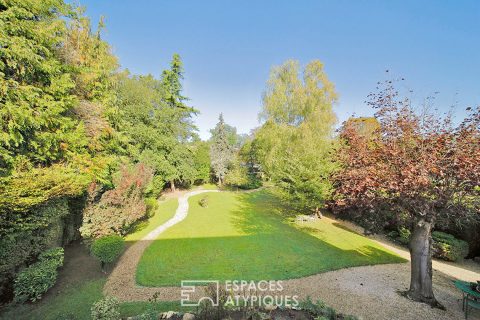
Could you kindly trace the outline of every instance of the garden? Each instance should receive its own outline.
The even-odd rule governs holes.
[[[190,50],[186,55],[171,52],[169,62],[162,57],[162,70],[153,74],[126,67],[114,51],[118,38],[107,36],[104,17],[91,20],[85,8],[67,0],[0,0],[0,319],[102,320],[141,319],[223,320],[228,319],[262,320],[289,319],[331,320],[352,319],[480,319],[480,290],[480,107],[476,99],[463,108],[446,109],[432,96],[418,98],[410,88],[410,81],[385,70],[385,79],[367,88],[359,82],[358,89],[366,97],[364,115],[339,109],[340,91],[350,93],[330,80],[341,78],[327,75],[327,66],[317,58],[305,63],[285,57],[269,57],[270,73],[263,69],[256,98],[262,97],[255,110],[247,102],[234,117],[235,101],[229,90],[213,90],[218,95],[228,94],[227,105],[214,107],[190,98],[191,88],[204,83],[203,75],[214,75],[213,69],[197,73],[203,65]],[[150,20],[158,24],[178,15],[176,11]],[[155,36],[176,31],[170,24]],[[247,90],[247,82],[236,83],[235,90]],[[251,117],[259,120],[247,128]],[[181,41],[174,45],[183,53]]]

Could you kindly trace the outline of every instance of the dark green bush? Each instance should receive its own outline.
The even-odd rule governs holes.
[[[436,258],[442,259],[448,261],[456,261],[463,258],[468,254],[469,248],[468,243],[462,240],[456,238],[452,235],[443,232],[435,231],[432,234],[433,242],[432,255]]]
[[[411,234],[410,230],[404,227],[400,227],[398,231],[399,233],[398,241],[403,244],[406,245],[408,244],[410,240],[410,236]]]
[[[44,293],[55,284],[58,275],[57,268],[63,265],[63,248],[53,248],[42,253],[39,257],[39,261],[22,270],[17,276],[14,283],[15,302],[35,301],[41,298]]]
[[[200,202],[198,202],[201,207],[208,207],[208,196],[206,196],[202,197],[199,201]]]
[[[91,247],[91,251],[92,255],[96,257],[102,264],[102,270],[106,263],[111,263],[115,261],[120,255],[123,251],[125,246],[125,242],[123,238],[117,235],[108,235],[110,236],[105,236],[94,241]]]

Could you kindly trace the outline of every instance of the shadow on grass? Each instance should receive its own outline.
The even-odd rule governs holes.
[[[179,286],[181,280],[190,279],[215,280],[281,280],[302,277],[322,272],[354,266],[403,262],[403,259],[376,246],[368,240],[356,234],[351,242],[354,249],[346,250],[311,234],[324,234],[321,230],[313,228],[302,230],[286,222],[285,208],[279,204],[278,200],[264,191],[252,193],[236,194],[238,203],[230,213],[230,223],[239,231],[239,235],[225,236],[172,238],[155,240],[145,251],[137,268],[137,281],[140,285],[149,287],[164,286]],[[364,245],[354,243],[360,238]],[[213,216],[211,223],[216,224]]]

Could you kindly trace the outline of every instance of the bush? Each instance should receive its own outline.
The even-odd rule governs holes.
[[[410,230],[404,227],[400,227],[398,233],[399,231],[398,241],[403,244],[406,245],[408,244],[410,240],[410,236],[411,234]]]
[[[91,309],[91,316],[93,320],[116,320],[120,319],[119,304],[118,300],[112,297],[106,297],[94,303]]]
[[[150,197],[151,198],[147,198],[144,200],[146,207],[146,213],[147,217],[151,217],[154,216],[155,213],[159,206],[158,203],[157,199]]]
[[[39,256],[39,261],[22,270],[18,275],[14,283],[15,302],[24,302],[28,300],[34,302],[40,299],[45,292],[55,284],[58,275],[57,268],[63,265],[63,248],[55,248],[48,250]]]
[[[334,309],[326,305],[323,301],[319,300],[314,303],[309,296],[305,300],[300,302],[299,306],[301,310],[308,312],[311,316],[315,317],[314,320],[322,320],[349,319],[354,320],[358,319],[355,316],[349,315],[338,314]]]
[[[204,196],[206,197],[202,197],[199,201],[200,202],[198,202],[201,207],[208,207],[208,196]]]
[[[125,246],[125,242],[123,238],[117,235],[108,235],[110,236],[105,236],[94,241],[91,247],[91,251],[92,255],[96,257],[100,261],[102,265],[102,270],[106,263],[111,263],[115,261],[120,255],[123,251]]]
[[[56,247],[43,252],[39,256],[39,261],[48,261],[53,264],[57,266],[57,268],[63,265],[64,259],[64,249],[61,247]]]
[[[115,188],[104,192],[98,201],[97,190],[92,186],[89,191],[91,200],[84,211],[82,227],[79,229],[84,238],[99,238],[107,235],[114,234],[125,235],[128,231],[130,226],[139,220],[145,217],[147,212],[147,207],[144,200],[144,193],[153,176],[152,170],[144,165],[140,163],[133,167],[123,166],[114,180]]]
[[[432,255],[436,258],[442,259],[448,261],[456,261],[463,258],[468,254],[469,250],[468,243],[462,240],[456,238],[452,235],[438,231],[434,231],[432,234],[433,242]]]

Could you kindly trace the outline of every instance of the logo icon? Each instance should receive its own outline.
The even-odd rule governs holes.
[[[181,280],[181,306],[192,307],[199,306],[202,301],[210,301],[213,307],[219,305],[219,280]],[[199,291],[199,287],[209,286],[207,285],[214,285],[216,289],[216,293],[215,298],[210,297],[206,296],[201,296],[196,299],[195,294]]]

